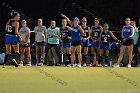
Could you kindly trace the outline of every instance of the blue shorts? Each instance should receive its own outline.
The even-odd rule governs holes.
[[[5,44],[17,45],[19,41],[18,42],[18,37],[14,35],[5,35]]]
[[[138,47],[140,48],[140,39],[138,39],[137,46]]]
[[[91,48],[92,47],[98,48],[100,43],[98,42],[100,41],[93,42],[92,40],[91,44]]]
[[[100,49],[105,50],[110,50],[111,48],[110,49],[110,44],[103,44],[101,43]]]
[[[63,47],[66,48],[67,48],[71,47],[71,43],[63,43]]]
[[[89,47],[91,44],[89,39],[84,42],[82,40],[82,46],[85,47]]]

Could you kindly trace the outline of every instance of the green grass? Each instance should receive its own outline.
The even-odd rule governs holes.
[[[140,93],[140,68],[113,68],[107,67],[109,68],[101,67],[88,67],[76,68],[58,67],[46,67],[48,66],[40,67],[20,67],[16,68],[12,66],[7,66],[6,68],[2,68],[2,66],[0,66],[0,93]]]

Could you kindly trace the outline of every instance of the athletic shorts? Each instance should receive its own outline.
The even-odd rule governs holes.
[[[28,43],[24,45],[20,44],[21,45],[19,46],[23,48],[30,47],[30,43]]]
[[[70,48],[71,47],[71,43],[63,43],[63,48]]]
[[[127,40],[123,40],[123,44],[121,44],[125,46],[129,46],[133,44],[134,44],[134,43],[133,39],[125,39]]]
[[[101,42],[100,49],[105,50],[110,50],[111,48],[110,49],[110,44],[102,44]]]
[[[78,41],[71,41],[71,46],[77,46],[82,44],[82,41],[80,40]]]
[[[90,40],[89,39],[84,42],[82,39],[82,47],[88,47],[92,44],[90,44]]]
[[[39,46],[45,46],[46,42],[45,44],[45,41],[41,41],[43,42],[36,42],[36,45]]]
[[[96,41],[96,42],[91,41],[91,47],[93,47],[98,48],[100,43],[98,42],[100,41]]]
[[[5,35],[5,44],[17,45],[19,41],[17,36],[15,35]]]

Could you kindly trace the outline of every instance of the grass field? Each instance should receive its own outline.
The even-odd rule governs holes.
[[[125,68],[97,67],[87,67],[77,68],[57,67],[46,67],[48,66],[40,67],[20,67],[16,68],[12,66],[7,66],[6,68],[2,68],[2,66],[0,66],[0,93],[140,93],[140,68]]]

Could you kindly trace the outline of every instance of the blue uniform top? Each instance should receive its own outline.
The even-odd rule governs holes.
[[[110,36],[111,38],[110,33],[110,31],[106,32],[103,31],[101,37],[101,43],[104,44],[109,44],[110,42]]]
[[[123,33],[124,38],[129,38],[129,37],[131,34],[131,26],[124,26]]]
[[[84,31],[84,36],[81,37],[86,38],[88,37],[88,32],[89,34],[88,30],[88,26],[87,25],[84,29],[82,26],[82,28]]]
[[[99,25],[96,29],[95,26],[92,26],[92,37],[96,39],[98,39],[100,35],[101,29],[100,31],[100,27]]]
[[[79,25],[75,26],[77,27],[72,26],[71,35],[71,40],[74,41],[78,41],[82,40],[82,38],[79,30],[78,29]]]
[[[72,36],[71,35],[70,31],[68,31],[68,27],[63,28],[65,29],[61,28],[60,27],[61,39],[65,41],[62,42],[67,43],[71,42],[70,41],[70,38],[68,38]]]
[[[15,27],[12,26],[12,24],[14,21],[15,20],[11,19],[9,20],[7,26],[8,24],[7,29],[7,33],[5,34],[10,35],[16,35],[15,32]]]

